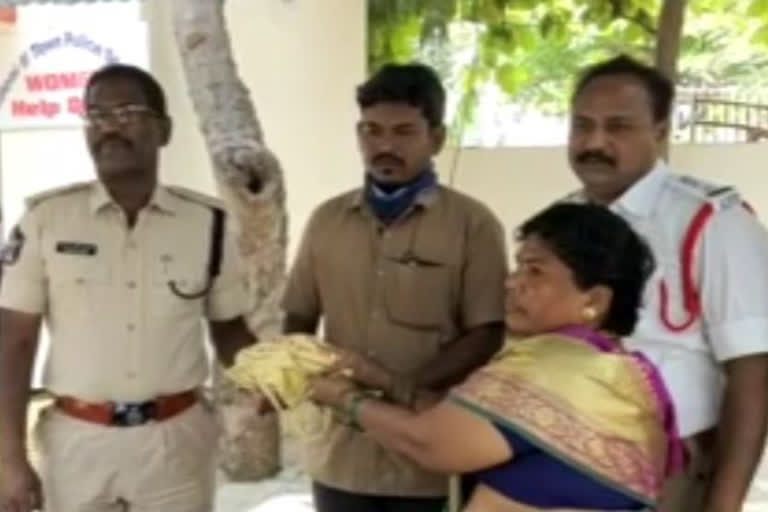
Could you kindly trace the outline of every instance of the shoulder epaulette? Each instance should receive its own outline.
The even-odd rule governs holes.
[[[668,182],[676,189],[703,202],[711,203],[716,209],[721,210],[740,205],[742,201],[738,191],[732,187],[719,185],[686,175],[678,175]]]
[[[93,185],[94,181],[88,181],[86,182],[81,182],[70,184],[64,186],[51,189],[30,196],[25,200],[27,208],[31,208],[48,199],[88,189]]]
[[[197,203],[203,206],[217,208],[225,210],[225,205],[223,201],[215,197],[187,188],[173,185],[166,187],[170,193],[185,200]]]

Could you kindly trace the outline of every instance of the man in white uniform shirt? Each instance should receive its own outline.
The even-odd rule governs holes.
[[[691,449],[691,459],[685,474],[672,480],[664,494],[664,511],[739,512],[763,452],[768,411],[768,233],[731,188],[714,185],[672,173],[661,159],[669,128],[669,119],[675,86],[654,69],[622,56],[587,69],[578,82],[573,96],[569,149],[570,164],[583,186],[580,198],[609,205],[647,239],[655,254],[657,268],[647,287],[640,321],[627,347],[645,352],[660,368],[675,403],[680,433]]]

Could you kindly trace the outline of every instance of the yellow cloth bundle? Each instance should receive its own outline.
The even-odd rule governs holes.
[[[308,400],[311,378],[327,370],[336,362],[337,358],[328,345],[317,338],[309,335],[295,334],[282,336],[268,341],[260,342],[239,352],[233,365],[227,372],[228,376],[241,388],[248,391],[260,391],[282,416],[283,423],[288,432],[304,439],[322,435],[330,426],[332,419],[331,410],[318,408]]]

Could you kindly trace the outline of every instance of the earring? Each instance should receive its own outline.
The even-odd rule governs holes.
[[[596,319],[597,317],[597,312],[595,308],[593,307],[585,307],[582,311],[582,315],[584,319],[588,321],[592,321]]]

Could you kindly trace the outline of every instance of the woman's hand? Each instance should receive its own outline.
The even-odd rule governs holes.
[[[339,358],[330,371],[347,376],[362,386],[376,390],[385,391],[389,391],[392,385],[394,379],[392,374],[376,362],[358,352],[337,348],[333,348]]]
[[[318,376],[313,379],[310,386],[310,397],[316,404],[339,408],[344,405],[346,397],[357,389],[354,383],[349,379],[335,375]]]

